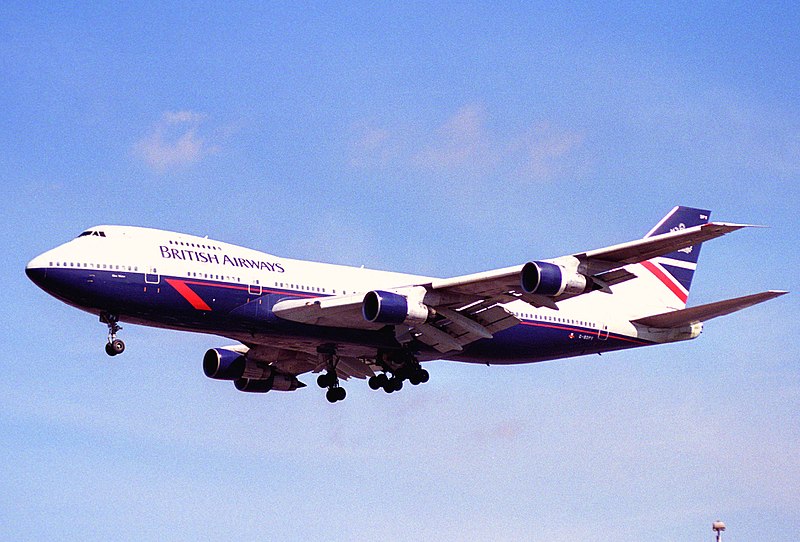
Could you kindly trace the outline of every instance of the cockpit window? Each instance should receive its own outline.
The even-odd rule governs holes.
[[[106,236],[105,232],[101,231],[95,231],[89,230],[81,233],[78,237],[91,236],[93,236],[106,237]]]

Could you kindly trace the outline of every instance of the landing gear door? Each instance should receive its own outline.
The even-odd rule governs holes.
[[[145,275],[145,284],[160,284],[160,276],[156,268],[147,268]]]

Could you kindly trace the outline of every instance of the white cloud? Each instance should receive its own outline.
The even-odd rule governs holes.
[[[465,104],[432,131],[421,128],[405,130],[395,127],[361,125],[355,128],[356,135],[350,149],[350,166],[358,169],[375,168],[398,168],[420,173],[431,173],[439,175],[455,175],[462,179],[501,176],[505,182],[551,181],[563,176],[574,177],[585,169],[578,156],[584,141],[583,133],[560,128],[548,121],[537,122],[521,132],[497,134],[491,131],[488,111],[481,104]]]
[[[206,114],[190,111],[168,111],[163,113],[161,118],[153,127],[150,132],[136,143],[133,148],[134,154],[140,158],[150,167],[160,172],[170,169],[196,163],[216,150],[214,146],[203,136],[199,133],[201,126],[206,119]]]
[[[424,169],[461,169],[465,168],[478,169],[490,164],[496,160],[490,139],[487,133],[486,124],[487,115],[484,107],[473,104],[461,108],[437,129],[432,141],[415,154],[412,160],[413,164]]]
[[[350,143],[350,156],[349,163],[352,168],[367,169],[375,167],[388,167],[393,160],[397,158],[400,152],[399,144],[394,138],[389,130],[364,124],[356,127]]]
[[[514,145],[521,153],[521,163],[519,171],[522,177],[543,180],[549,180],[565,173],[570,168],[576,166],[569,161],[575,152],[582,144],[584,139],[583,133],[572,132],[558,129],[548,122],[541,122],[532,127],[528,133],[520,138]]]

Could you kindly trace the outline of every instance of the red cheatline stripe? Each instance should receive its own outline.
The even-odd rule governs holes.
[[[559,325],[525,321],[521,321],[521,325],[536,327],[541,327],[581,333],[597,336],[598,330],[579,328],[572,328]],[[610,333],[608,338],[629,342],[640,345],[649,345],[653,343],[622,335],[614,334]]]
[[[212,311],[211,307],[206,304],[198,295],[185,284],[185,282],[173,279],[165,279],[167,283],[171,285],[182,296],[197,310]]]
[[[651,272],[681,300],[685,304],[689,296],[681,290],[677,284],[673,281],[660,269],[650,261],[645,261],[640,264]]]

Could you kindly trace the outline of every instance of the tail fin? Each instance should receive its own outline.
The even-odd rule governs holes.
[[[637,277],[614,287],[614,295],[620,307],[625,307],[630,319],[634,319],[685,308],[700,253],[701,243],[636,264],[626,266],[625,269]],[[711,211],[680,206],[676,206],[645,235],[646,238],[705,224],[709,221]]]
[[[702,244],[698,244],[643,262],[641,265],[660,280],[677,298],[683,305],[677,308],[685,307],[698,261]],[[704,224],[709,221],[710,211],[680,206],[676,206],[654,227],[646,234],[644,238]]]

